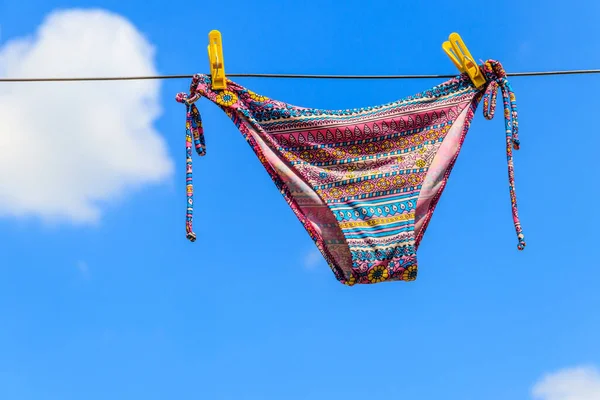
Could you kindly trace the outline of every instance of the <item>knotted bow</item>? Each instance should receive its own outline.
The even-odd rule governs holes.
[[[518,137],[518,116],[516,102],[516,98],[509,81],[507,79],[506,74],[501,64],[495,61],[488,61],[481,66],[489,82],[483,97],[484,107],[483,113],[486,119],[491,120],[494,116],[495,112],[498,87],[500,87],[502,94],[504,106],[504,114],[506,137],[506,149],[509,181],[509,185],[513,219],[518,239],[518,249],[523,250],[526,244],[519,219],[514,180],[513,150],[519,150],[520,144]]]

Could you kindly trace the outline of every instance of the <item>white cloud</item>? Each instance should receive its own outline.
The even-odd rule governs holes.
[[[102,213],[102,205],[120,198],[145,185],[158,183],[170,177],[173,167],[165,142],[152,125],[161,112],[159,101],[159,81],[141,81],[41,83],[0,83],[0,207],[0,216],[34,216],[46,220],[76,223],[97,223]],[[156,74],[153,47],[132,24],[121,16],[100,10],[64,10],[51,13],[33,36],[18,38],[0,46],[0,77],[76,77]]]
[[[307,252],[304,259],[304,264],[305,268],[309,269],[313,269],[317,267],[320,263],[324,261],[323,257],[319,250],[316,247]]]
[[[600,371],[593,367],[589,366],[580,366],[582,367],[567,368],[545,376],[533,387],[532,394],[535,400],[600,400]]]

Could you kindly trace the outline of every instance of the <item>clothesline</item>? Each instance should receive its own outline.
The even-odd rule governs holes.
[[[263,78],[314,79],[423,79],[452,78],[457,74],[404,75],[322,75],[300,74],[270,74],[248,73],[237,74],[227,74],[227,77],[246,78]],[[130,76],[100,77],[80,77],[58,78],[0,78],[0,82],[55,82],[78,81],[110,81],[133,80],[153,80],[176,79],[191,79],[194,75],[181,75]],[[559,75],[592,74],[600,73],[600,69],[586,69],[582,70],[547,71],[529,72],[519,72],[507,73],[506,76],[517,77],[542,76]]]

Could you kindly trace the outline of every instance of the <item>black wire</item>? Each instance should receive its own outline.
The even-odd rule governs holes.
[[[268,74],[246,73],[244,74],[227,74],[228,77],[247,78],[275,78],[298,79],[421,79],[452,78],[459,74],[453,74],[445,75],[441,74],[427,75],[321,75],[299,74]],[[55,82],[78,81],[112,81],[135,80],[191,79],[194,75],[157,75],[155,76],[132,76],[110,77],[92,77],[50,78],[0,78],[0,82]],[[518,77],[585,74],[593,74],[600,73],[600,69],[588,69],[586,70],[546,71],[534,72],[523,72],[507,73],[507,76]]]

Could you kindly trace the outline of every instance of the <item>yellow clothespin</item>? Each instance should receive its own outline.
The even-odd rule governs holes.
[[[209,33],[208,58],[209,56],[210,71],[212,82],[212,89],[226,89],[226,78],[223,58],[223,54],[221,34],[218,30],[213,30]]]
[[[451,33],[449,37],[449,41],[445,41],[442,45],[443,49],[455,65],[460,71],[462,73],[466,72],[472,81],[474,85],[478,88],[485,84],[486,80],[484,75],[475,61],[458,33]]]

